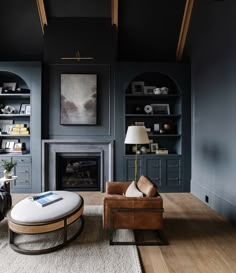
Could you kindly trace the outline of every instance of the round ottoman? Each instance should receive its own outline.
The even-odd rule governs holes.
[[[9,213],[8,215],[9,237],[10,246],[16,251],[23,254],[32,254],[30,255],[48,253],[56,250],[62,247],[77,237],[81,232],[83,228],[83,219],[82,215],[84,206],[84,202],[82,197],[74,192],[64,191],[52,191],[59,195],[62,199],[49,205],[42,207],[39,205],[29,197],[24,199],[15,205]],[[29,250],[18,246],[15,242],[15,236],[20,234],[29,235],[42,234],[50,232],[54,232],[63,228],[63,242],[51,247]],[[79,229],[68,239],[68,226],[77,220],[81,221]]]

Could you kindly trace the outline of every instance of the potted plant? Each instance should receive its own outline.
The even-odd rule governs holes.
[[[0,163],[4,170],[4,177],[7,179],[11,179],[12,177],[12,173],[13,175],[12,169],[16,166],[16,162],[14,161],[5,160],[1,160],[1,162]]]

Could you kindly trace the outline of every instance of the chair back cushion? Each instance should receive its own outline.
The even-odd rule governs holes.
[[[138,181],[137,184],[137,186],[138,190],[142,192],[147,197],[153,197],[157,195],[157,188],[147,177],[143,176],[141,176]]]

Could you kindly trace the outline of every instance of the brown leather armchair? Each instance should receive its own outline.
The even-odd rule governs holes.
[[[142,175],[137,183],[137,187],[144,195],[144,197],[126,197],[125,195],[126,191],[130,184],[130,182],[106,182],[106,195],[104,198],[104,203],[103,224],[104,228],[110,230],[110,244],[121,244],[113,242],[112,233],[114,229],[122,229],[145,230],[154,230],[161,231],[163,226],[163,201],[162,197],[158,193],[157,188],[145,177]],[[160,232],[158,232],[161,238],[160,242],[150,244],[165,244],[164,239]],[[146,245],[146,243],[142,243],[136,242],[136,244],[142,245]],[[122,244],[130,244],[132,243],[126,243],[122,242]]]

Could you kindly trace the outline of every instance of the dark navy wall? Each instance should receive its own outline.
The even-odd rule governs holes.
[[[236,79],[235,75],[236,67],[236,37],[234,27],[236,23],[235,11],[236,9],[236,3],[234,0],[222,1],[195,1],[194,11],[192,19],[187,51],[192,60],[192,178],[191,189],[192,193],[204,201],[206,194],[209,198],[209,206],[216,210],[225,217],[236,222],[236,186],[235,182],[236,174],[236,147],[235,143],[236,137],[236,125],[235,121],[236,113],[236,109],[235,105],[236,99]]]

